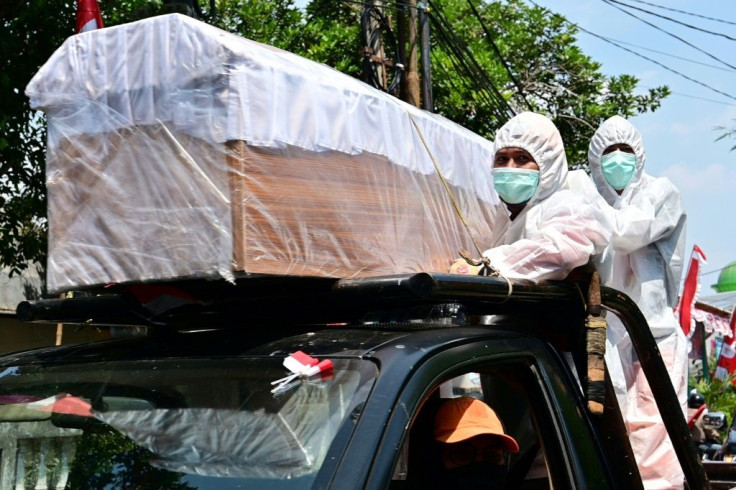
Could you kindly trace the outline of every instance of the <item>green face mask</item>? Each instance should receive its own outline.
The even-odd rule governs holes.
[[[601,168],[603,176],[607,183],[617,191],[625,188],[630,182],[636,169],[637,160],[634,154],[624,152],[617,150],[601,157]]]
[[[494,168],[492,172],[494,180],[494,187],[503,201],[509,204],[519,204],[528,201],[535,194],[539,181],[539,171],[528,169],[501,167],[503,168]]]

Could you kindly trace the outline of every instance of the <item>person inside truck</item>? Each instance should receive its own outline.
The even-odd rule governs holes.
[[[493,244],[483,254],[500,274],[509,279],[558,280],[566,278],[572,270],[604,254],[608,248],[611,236],[611,227],[608,217],[596,203],[598,196],[580,189],[573,189],[568,179],[568,166],[561,135],[551,120],[541,114],[525,112],[514,117],[498,130],[494,143],[493,185],[507,211],[494,225]],[[478,274],[480,267],[469,266],[463,259],[458,259],[451,265],[450,272],[461,274]]]
[[[687,341],[673,312],[677,300],[683,264],[686,215],[677,189],[668,179],[652,177],[644,172],[646,157],[641,134],[631,123],[619,116],[613,116],[602,123],[590,140],[588,156],[592,180],[600,194],[599,205],[613,224],[612,277],[608,285],[627,294],[639,307],[650,326],[684,413],[687,394]],[[606,361],[622,412],[630,431],[632,444],[646,488],[683,488],[683,474],[629,337],[620,321],[613,315],[609,315]]]
[[[437,411],[434,422],[434,438],[440,445],[440,455],[442,470],[438,475],[439,488],[457,489],[472,488],[503,488],[509,468],[509,453],[519,453],[519,446],[515,439],[505,433],[503,425],[493,409],[484,402],[474,397],[463,396],[444,400]]]

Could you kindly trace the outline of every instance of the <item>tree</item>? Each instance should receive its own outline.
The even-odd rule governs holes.
[[[562,17],[516,0],[489,2],[478,0],[433,0],[429,2],[432,25],[432,76],[435,111],[489,139],[513,112],[530,109],[550,115],[560,129],[567,148],[568,160],[573,164],[587,161],[587,143],[597,125],[612,114],[629,116],[657,109],[670,90],[660,86],[643,95],[634,94],[638,80],[630,75],[607,77],[600,72],[600,65],[584,54],[576,44],[576,29]],[[0,41],[0,241],[0,265],[10,266],[15,273],[25,268],[29,261],[44,264],[46,249],[46,213],[44,165],[46,129],[44,117],[31,109],[23,90],[37,70],[74,29],[75,0],[27,0],[22,3],[11,2],[0,5],[0,15],[6,34]],[[311,0],[303,11],[295,7],[294,0],[219,0],[215,11],[203,10],[206,20],[225,30],[297,53],[355,77],[361,77],[360,1]],[[167,7],[152,0],[99,1],[106,27],[165,12]],[[395,3],[386,1],[387,12],[395,17]]]
[[[549,115],[560,130],[565,142],[569,164],[587,166],[587,148],[591,136],[601,122],[614,114],[628,117],[657,109],[670,91],[666,86],[653,88],[643,95],[634,95],[638,80],[631,75],[605,76],[600,71],[601,66],[583,53],[576,44],[577,29],[561,16],[539,7],[530,7],[520,0],[487,3],[480,0],[437,0],[430,3],[436,23],[445,18],[466,45],[468,55],[474,58],[503,97],[516,112],[531,110]],[[503,123],[486,104],[475,86],[458,83],[455,66],[452,62],[449,42],[437,35],[432,46],[433,84],[437,112],[490,139]]]
[[[63,0],[29,0],[25,2],[4,2],[0,8],[0,18],[4,33],[0,46],[0,265],[8,266],[13,274],[27,268],[29,263],[45,264],[46,211],[44,166],[45,152],[45,125],[42,117],[32,110],[23,89],[39,68],[68,35],[73,34],[75,14],[73,5]]]

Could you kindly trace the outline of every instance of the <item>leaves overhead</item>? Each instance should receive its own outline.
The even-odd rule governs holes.
[[[431,2],[435,19],[446,19],[466,45],[466,52],[481,65],[490,83],[503,95],[515,112],[530,110],[544,113],[551,117],[561,132],[566,145],[568,162],[586,167],[588,142],[598,125],[613,114],[627,117],[657,109],[662,101],[670,92],[666,86],[651,89],[643,94],[635,94],[638,79],[630,75],[606,76],[601,71],[601,65],[582,52],[576,43],[577,29],[559,15],[538,7],[530,7],[518,0],[499,2],[483,2],[479,0],[435,0]],[[431,58],[436,110],[460,124],[490,139],[506,119],[498,120],[485,105],[476,87],[457,82],[457,73],[451,68],[448,42],[435,35]]]

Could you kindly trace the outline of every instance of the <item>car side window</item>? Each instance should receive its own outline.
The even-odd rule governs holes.
[[[527,489],[531,490],[552,488],[545,456],[527,383],[520,376],[521,370],[511,364],[478,366],[473,369],[437,383],[421,403],[421,407],[412,420],[411,427],[395,467],[391,488],[402,489],[450,488],[459,489],[468,484],[481,482],[484,488]],[[503,433],[518,444],[518,451],[508,450],[503,451],[503,461],[483,446],[473,447],[474,441],[490,438],[482,434],[460,441],[447,443],[436,440],[443,412],[442,407],[451,399],[462,405],[466,413],[478,406],[487,406],[501,423]],[[498,430],[493,424],[484,430]],[[475,422],[468,421],[466,425],[470,428]],[[445,419],[444,424],[457,422]],[[471,434],[466,432],[460,438]],[[463,426],[463,430],[473,430]]]

